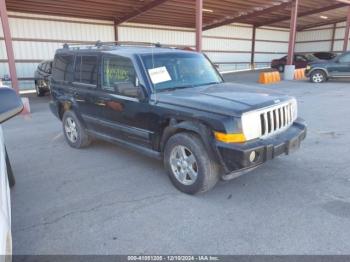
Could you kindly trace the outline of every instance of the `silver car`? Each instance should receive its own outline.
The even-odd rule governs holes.
[[[6,150],[3,133],[2,129],[1,124],[22,111],[23,105],[19,97],[17,96],[16,92],[12,89],[0,86],[0,260],[6,258],[4,255],[11,255],[12,253],[11,217],[10,188],[10,186],[14,186],[15,181],[12,172],[9,159]]]

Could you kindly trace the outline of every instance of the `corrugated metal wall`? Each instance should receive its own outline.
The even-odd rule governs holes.
[[[209,30],[203,32],[203,50],[214,63],[218,63],[221,70],[233,70],[246,69],[250,67],[252,40],[252,26],[241,24],[233,24]],[[195,39],[195,34],[194,30],[174,27],[169,27],[149,25],[144,25],[128,23],[119,26],[119,40],[124,41],[134,41],[157,42],[168,44],[194,47]],[[288,31],[283,29],[270,28],[258,28],[256,32],[256,53],[255,58],[258,67],[269,66],[270,62],[273,58],[281,57],[287,52],[288,46]]]
[[[19,78],[29,78],[33,76],[38,63],[42,60],[52,59],[56,49],[61,47],[64,42],[74,42],[89,41],[99,39],[105,41],[114,41],[114,31],[113,22],[93,20],[68,18],[64,17],[58,17],[42,15],[32,15],[9,12],[9,20],[16,63],[17,74]],[[7,63],[7,56],[3,36],[2,27],[0,27],[0,43],[1,47],[0,54],[0,78],[9,74]],[[33,88],[33,81],[20,81],[20,86],[22,89]]]
[[[331,50],[332,44],[333,29],[333,25],[328,25],[320,27],[310,29],[300,32],[299,31],[297,35],[296,52],[312,52],[323,51],[327,52],[332,51],[337,52],[342,52],[345,32],[345,22],[336,24],[335,39],[334,44],[334,48],[335,49]]]
[[[93,42],[97,40],[108,41],[114,41],[114,31],[113,22],[85,19],[8,12],[18,75],[19,78],[31,78],[37,65],[41,60],[52,59],[56,49],[66,42]],[[220,70],[232,70],[245,69],[250,67],[252,41],[252,27],[244,24],[233,24],[203,32],[203,51],[210,57],[212,61],[220,64]],[[125,23],[118,27],[118,36],[120,41],[160,42],[166,44],[194,47],[195,39],[194,30],[183,28]],[[288,31],[283,29],[270,28],[258,28],[256,32],[256,52],[255,59],[257,67],[269,66],[271,59],[282,56],[287,52],[288,44]],[[7,60],[2,31],[0,26],[0,78],[8,74]],[[33,88],[33,82],[21,81],[21,89]]]

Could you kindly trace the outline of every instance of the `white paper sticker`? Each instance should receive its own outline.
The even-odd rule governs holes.
[[[171,77],[168,72],[165,66],[161,67],[155,68],[154,69],[150,69],[148,70],[151,80],[153,84],[156,84],[169,81],[172,80]]]

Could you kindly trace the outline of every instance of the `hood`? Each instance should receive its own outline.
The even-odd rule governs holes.
[[[241,116],[242,113],[269,106],[288,100],[291,97],[279,94],[279,93],[251,87],[246,85],[231,83],[221,83],[212,85],[190,88],[181,89],[177,90],[157,93],[157,103],[169,104],[203,111],[225,115],[236,116]]]

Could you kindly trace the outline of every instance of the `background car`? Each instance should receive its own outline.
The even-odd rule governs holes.
[[[51,76],[52,70],[52,60],[45,60],[47,61],[42,61],[38,66],[34,74],[35,87],[37,96],[44,96],[46,92],[50,91],[49,84],[49,77]]]
[[[323,60],[311,62],[306,68],[305,75],[310,78],[310,81],[314,83],[321,83],[326,81],[331,78],[350,78],[350,52],[346,52],[333,59],[327,61]]]
[[[336,53],[330,52],[315,52],[317,53],[313,53],[312,55],[321,60],[330,60],[336,57],[337,55]]]
[[[11,222],[11,214],[10,191],[10,187],[14,186],[15,182],[9,159],[4,142],[4,139],[2,129],[0,125],[0,256],[12,254],[12,245]],[[24,106],[14,90],[9,88],[0,87],[0,124],[2,123],[21,112]]]
[[[296,69],[301,68],[305,68],[309,62],[311,62],[317,60],[317,58],[312,55],[308,55],[296,54],[294,56],[294,64],[296,68]],[[283,58],[277,59],[272,60],[271,64],[271,68],[277,69],[280,73],[284,72],[285,66],[287,62],[287,56],[284,56]]]

